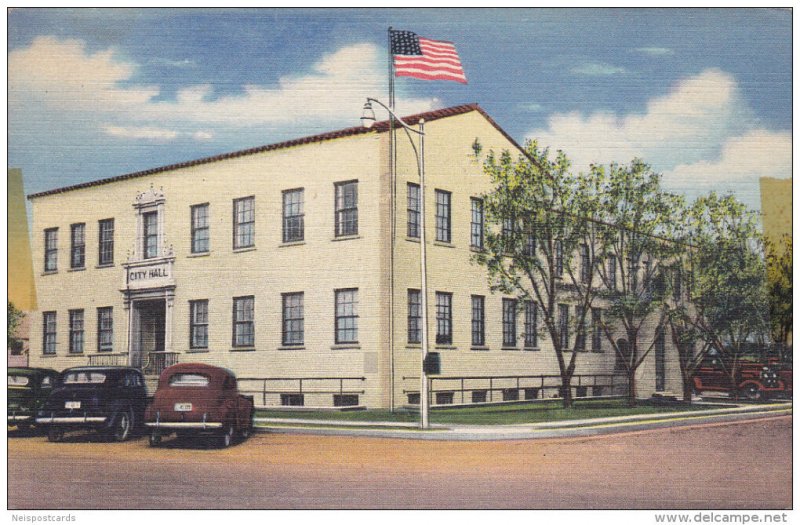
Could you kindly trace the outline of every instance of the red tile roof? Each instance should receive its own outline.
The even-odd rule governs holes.
[[[357,127],[352,127],[277,143],[242,150],[155,168],[49,190],[29,195],[28,199],[36,198],[119,181],[195,166],[248,155],[340,138],[374,132],[381,133],[389,130],[389,120],[374,123],[371,128]],[[420,119],[431,121],[476,111],[486,118],[489,122],[513,144],[522,149],[478,104],[474,103],[435,110],[417,114],[402,118],[408,125],[416,125]]]

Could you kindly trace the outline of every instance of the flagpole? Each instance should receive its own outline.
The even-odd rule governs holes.
[[[395,293],[394,272],[396,233],[396,147],[393,110],[395,105],[394,82],[394,71],[392,49],[392,27],[389,25],[387,33],[388,79],[390,116],[389,120],[390,126],[390,183],[391,187],[390,206],[390,233],[391,237],[390,244],[389,285],[390,290],[389,311],[389,336],[390,358],[390,412],[395,410],[395,371],[394,346],[395,338],[394,315]]]

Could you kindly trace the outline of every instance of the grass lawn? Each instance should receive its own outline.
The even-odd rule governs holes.
[[[430,412],[431,423],[450,424],[466,424],[487,425],[533,423],[564,420],[598,418],[629,415],[698,410],[712,408],[706,405],[685,405],[681,404],[657,405],[641,400],[638,407],[628,408],[622,399],[575,400],[573,409],[562,409],[560,400],[514,404],[442,409],[437,409]],[[392,413],[386,410],[334,411],[286,411],[259,409],[255,415],[258,417],[317,420],[364,421],[385,422],[417,422],[419,417],[417,413],[409,412],[400,412]]]

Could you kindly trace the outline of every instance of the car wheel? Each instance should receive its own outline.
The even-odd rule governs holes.
[[[753,401],[759,401],[762,397],[762,393],[758,386],[754,384],[749,384],[740,391],[740,396],[748,400]]]
[[[112,429],[112,437],[114,441],[123,442],[129,438],[133,427],[133,418],[130,412],[122,412],[118,414]]]
[[[64,430],[60,428],[56,427],[51,427],[48,432],[48,441],[53,442],[61,442],[64,437]]]
[[[233,425],[227,424],[224,428],[222,436],[220,438],[220,444],[222,448],[226,448],[230,446],[233,442],[234,436],[234,429]]]
[[[149,439],[149,445],[152,447],[157,447],[161,444],[162,438],[162,434],[158,431],[155,430],[150,434]]]
[[[252,430],[250,422],[248,422],[240,431],[240,435],[243,440],[247,439],[250,435]]]

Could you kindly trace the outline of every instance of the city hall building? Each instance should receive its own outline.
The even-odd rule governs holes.
[[[39,311],[33,314],[30,365],[60,369],[87,364],[137,366],[152,378],[166,366],[178,362],[201,362],[230,368],[240,378],[240,387],[255,394],[257,405],[398,407],[419,402],[421,355],[420,189],[416,158],[409,142],[398,133],[396,182],[391,181],[389,124],[382,122],[369,129],[356,127],[29,195],[33,211],[33,258]],[[490,292],[485,269],[471,261],[481,242],[482,213],[478,196],[492,188],[472,147],[477,139],[485,151],[519,151],[519,147],[478,105],[464,105],[408,117],[410,125],[425,118],[425,190],[430,350],[441,356],[441,378],[432,382],[433,405],[522,400],[557,396],[558,374],[556,358],[533,304],[518,309],[511,298]],[[577,360],[576,395],[606,395],[614,391],[607,375],[615,373],[615,352],[602,337],[592,337]],[[658,390],[681,392],[677,357],[667,336],[639,369],[638,394],[646,397]]]

